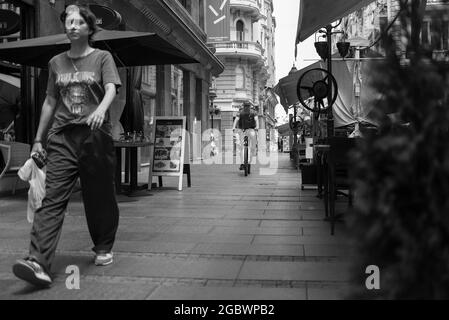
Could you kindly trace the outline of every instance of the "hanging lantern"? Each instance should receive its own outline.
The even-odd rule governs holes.
[[[336,45],[338,50],[341,57],[344,58],[348,55],[349,52],[350,42],[337,42],[337,44]]]
[[[319,41],[314,43],[316,51],[323,60],[324,61],[326,61],[328,56],[328,45],[327,41]]]

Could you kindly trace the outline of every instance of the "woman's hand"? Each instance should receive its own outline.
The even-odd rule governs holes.
[[[88,117],[87,121],[87,125],[89,125],[91,129],[91,130],[95,130],[101,127],[105,119],[105,111],[102,110],[102,108],[98,108]]]
[[[32,154],[36,152],[42,152],[43,150],[42,143],[40,142],[35,142],[33,145],[31,152],[31,154]]]

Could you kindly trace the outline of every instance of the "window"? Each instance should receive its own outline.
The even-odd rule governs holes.
[[[243,21],[239,20],[238,20],[236,24],[236,37],[237,41],[244,41],[244,25]]]
[[[189,9],[190,1],[191,0],[178,0],[185,9],[190,12],[190,7]]]
[[[421,39],[423,44],[430,44],[430,21],[423,21],[422,30]]]
[[[239,66],[237,66],[236,69],[236,81],[235,85],[237,89],[243,89],[245,86],[245,73],[243,67]]]
[[[205,6],[204,1],[206,0],[199,0],[199,25],[202,30],[205,30],[205,20],[204,11],[205,13],[204,4]]]
[[[444,50],[448,50],[449,48],[449,21],[443,21],[442,24],[442,29],[441,36],[442,44],[441,49]]]
[[[181,116],[183,113],[183,73],[182,69],[172,65],[171,88],[172,105],[171,116]]]

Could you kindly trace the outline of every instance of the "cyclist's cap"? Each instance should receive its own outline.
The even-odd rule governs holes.
[[[245,101],[243,102],[243,106],[252,106],[251,102],[247,100],[248,101]]]

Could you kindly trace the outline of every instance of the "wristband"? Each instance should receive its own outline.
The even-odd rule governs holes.
[[[35,138],[34,143],[42,143],[42,141],[38,139],[36,139]]]

